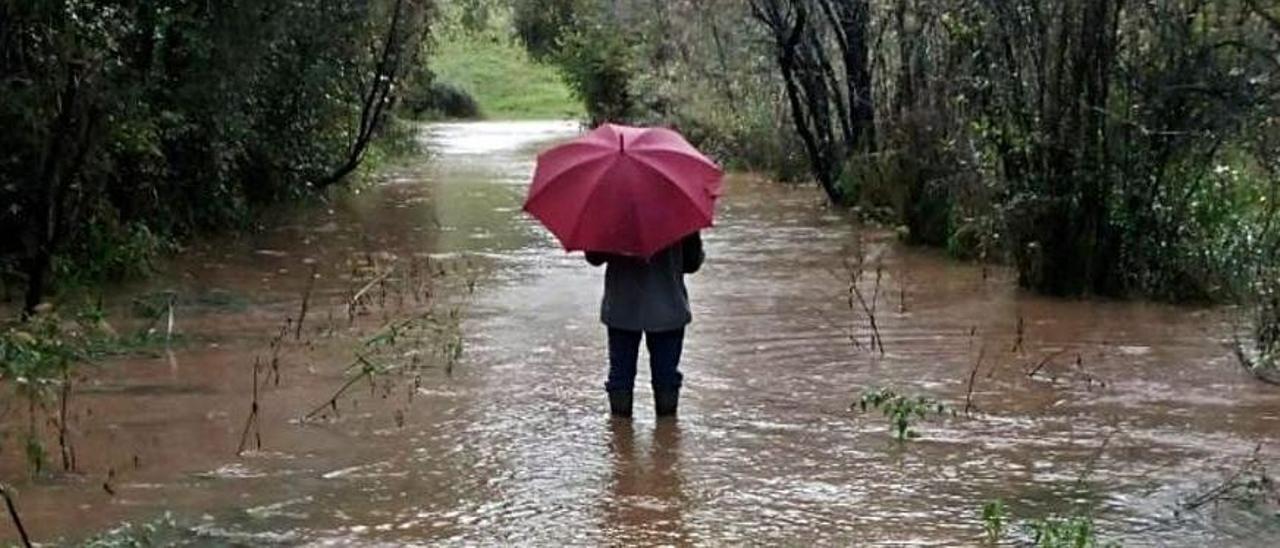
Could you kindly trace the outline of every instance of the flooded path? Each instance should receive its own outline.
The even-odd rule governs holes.
[[[1091,505],[1104,537],[1141,545],[1274,545],[1280,538],[1276,517],[1221,508],[1176,514],[1180,502],[1219,483],[1261,444],[1264,459],[1280,459],[1280,391],[1249,379],[1224,347],[1232,332],[1229,312],[1146,304],[1049,300],[1019,292],[1006,273],[899,246],[891,233],[858,229],[843,214],[826,209],[817,191],[731,176],[715,228],[705,234],[708,262],[689,282],[695,317],[686,344],[686,383],[679,422],[655,424],[649,391],[638,392],[635,423],[608,421],[603,390],[604,330],[596,321],[603,272],[566,253],[519,209],[536,150],[576,132],[570,123],[432,125],[425,133],[432,156],[396,167],[356,195],[280,215],[279,224],[248,240],[213,241],[189,249],[164,277],[121,292],[129,297],[172,289],[180,343],[170,352],[100,364],[77,392],[73,433],[81,473],[15,481],[25,519],[36,540],[81,539],[123,520],[147,520],[170,510],[193,542],[298,545],[645,544],[979,544],[981,505],[999,497],[1017,517],[1037,517]],[[402,317],[429,315],[437,325],[457,316],[463,350],[457,362],[381,375],[311,421],[299,420],[341,386],[359,340]],[[881,415],[850,410],[864,389],[884,386],[963,409],[972,376],[972,415],[921,422],[918,439],[897,443]],[[279,373],[262,377],[260,449],[235,456],[252,400],[253,362],[276,355]],[[303,333],[273,353],[270,342],[286,318],[296,318],[312,265],[319,276]],[[860,292],[874,303],[884,353],[871,350],[872,329],[860,305],[850,306],[848,261],[861,257]],[[399,346],[385,359],[414,364],[439,350],[437,338]],[[5,478],[27,477],[7,439],[0,468]],[[16,534],[4,520],[0,542]]]

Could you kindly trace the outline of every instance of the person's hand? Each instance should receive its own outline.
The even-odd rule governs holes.
[[[683,272],[689,274],[697,272],[703,264],[705,257],[700,233],[696,232],[688,236],[681,242],[682,247],[683,265]]]

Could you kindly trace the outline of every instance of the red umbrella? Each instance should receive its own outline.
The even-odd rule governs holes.
[[[712,225],[715,202],[720,193],[721,169],[674,131],[662,128],[642,128],[605,124],[580,137],[540,154],[524,208],[552,231],[568,251],[582,250],[612,253],[647,258],[692,233]]]

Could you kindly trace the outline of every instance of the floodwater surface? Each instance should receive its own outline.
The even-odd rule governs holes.
[[[169,511],[190,542],[299,545],[569,545],[980,544],[981,506],[1001,498],[1013,520],[1091,512],[1103,537],[1141,546],[1272,545],[1280,540],[1275,508],[1245,509],[1226,502],[1180,512],[1180,505],[1220,483],[1255,453],[1270,463],[1280,457],[1280,391],[1250,379],[1227,351],[1235,311],[1133,303],[1051,300],[1020,292],[1005,269],[957,262],[898,244],[892,232],[858,227],[845,213],[827,208],[814,188],[729,176],[716,227],[705,233],[707,265],[688,280],[695,318],[687,333],[680,420],[656,422],[642,367],[634,422],[606,417],[604,330],[597,320],[603,272],[562,249],[519,208],[537,151],[579,131],[572,123],[474,123],[424,126],[425,155],[394,165],[355,192],[281,214],[254,236],[193,244],[158,277],[108,298],[120,312],[136,297],[173,295],[174,341],[169,349],[92,365],[73,395],[71,439],[78,471],[30,477],[13,433],[1,443],[0,475],[15,486],[20,510],[35,541],[82,540],[126,520],[148,521]],[[931,398],[956,410],[915,424],[918,437],[899,443],[879,412],[851,409],[865,390],[878,387]],[[379,351],[366,342],[411,317],[424,319],[420,337],[400,334]],[[255,359],[260,366],[259,415],[237,456],[253,400]],[[329,397],[363,369],[359,354],[379,366],[330,405]],[[8,403],[5,432],[21,431],[27,415]],[[2,520],[0,542],[17,539],[10,522]],[[50,440],[50,467],[59,471],[58,447]],[[302,329],[296,327],[304,294],[309,302]]]

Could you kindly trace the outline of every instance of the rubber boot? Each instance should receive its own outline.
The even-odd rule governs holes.
[[[608,391],[611,415],[615,417],[629,418],[632,417],[633,396],[633,392],[629,391]]]
[[[656,416],[660,418],[665,417],[675,417],[677,414],[679,395],[679,388],[654,388],[655,410]]]

